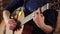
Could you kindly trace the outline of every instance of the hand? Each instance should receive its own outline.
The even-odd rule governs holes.
[[[41,26],[44,24],[44,17],[40,12],[40,8],[37,8],[39,9],[34,12],[34,16],[33,20],[36,24],[36,25],[40,27]]]
[[[9,24],[9,28],[10,30],[14,30],[17,25],[16,21],[13,19],[9,19],[8,24]],[[13,33],[18,34],[22,34],[24,26],[23,24],[21,27],[21,28],[18,29]],[[8,31],[9,31],[9,30],[8,29]]]
[[[10,30],[14,30],[14,28],[15,28],[17,24],[15,20],[13,19],[9,19],[8,23],[10,26],[9,25]]]

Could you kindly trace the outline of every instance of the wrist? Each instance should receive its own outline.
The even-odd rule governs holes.
[[[43,23],[43,24],[40,25],[40,28],[43,28],[47,25]]]

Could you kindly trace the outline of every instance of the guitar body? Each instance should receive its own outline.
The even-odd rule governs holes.
[[[23,25],[21,29],[20,27],[20,30],[18,30],[14,33],[17,34],[21,34],[19,33],[24,34],[32,34],[33,27],[32,27],[31,23],[27,23]],[[19,17],[18,15],[18,20],[23,20],[25,16],[29,15],[28,14],[27,12],[27,14],[24,12],[23,11]]]
[[[20,26],[22,27],[14,31],[14,34],[32,34],[32,29],[33,31],[32,24],[30,23],[26,23],[22,26]],[[3,19],[2,22],[0,25],[0,34],[13,34],[13,31],[9,29],[9,24],[8,23],[6,24]],[[21,15],[18,16],[18,21],[20,21],[24,19],[24,17],[25,17],[29,14],[27,13],[22,11]],[[14,10],[13,14],[15,12]],[[16,13],[15,16],[16,18]],[[17,11],[16,10],[16,12],[17,12]],[[30,21],[29,20],[29,22],[30,22]],[[5,26],[6,26],[6,27],[5,28]]]
[[[33,30],[31,23],[25,23],[25,24],[21,26],[22,27],[14,31],[14,34],[32,34],[32,30]],[[13,34],[13,31],[9,29],[9,25],[7,23],[6,25],[3,19],[2,22],[0,25],[1,29],[0,27],[0,34],[4,34],[4,30],[5,32],[5,34]],[[20,21],[24,19],[25,15],[25,14],[22,10],[21,15],[18,16],[18,21]],[[27,15],[28,15],[28,14],[27,13]],[[15,16],[16,18],[16,15]],[[5,26],[6,26],[6,27],[5,28]]]

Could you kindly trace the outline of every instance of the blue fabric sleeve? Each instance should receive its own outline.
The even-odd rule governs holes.
[[[39,7],[37,6],[41,7],[47,3],[51,2],[51,0],[28,0],[27,5],[26,3],[26,8],[30,10],[33,11],[37,8]],[[17,8],[23,5],[24,1],[25,0],[13,0],[9,5],[4,8],[9,11],[11,12],[9,13],[11,13]],[[29,9],[29,8],[30,8],[31,9]]]
[[[38,9],[39,8],[40,8],[46,4],[51,2],[51,0],[31,0],[26,3],[26,8],[32,12]]]
[[[23,5],[24,1],[22,0],[13,0],[10,4],[5,7],[4,9],[10,11],[11,14],[16,8],[17,8]]]

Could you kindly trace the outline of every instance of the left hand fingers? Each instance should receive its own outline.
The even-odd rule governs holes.
[[[43,18],[44,17],[42,13],[40,12],[40,8],[37,8],[39,9],[35,11],[34,14],[34,18]]]
[[[35,12],[39,15],[42,14],[40,12],[40,8],[37,8],[39,9]]]
[[[40,10],[40,8],[38,8],[38,11],[37,9],[36,14],[38,14],[38,17],[43,17],[43,15]]]

